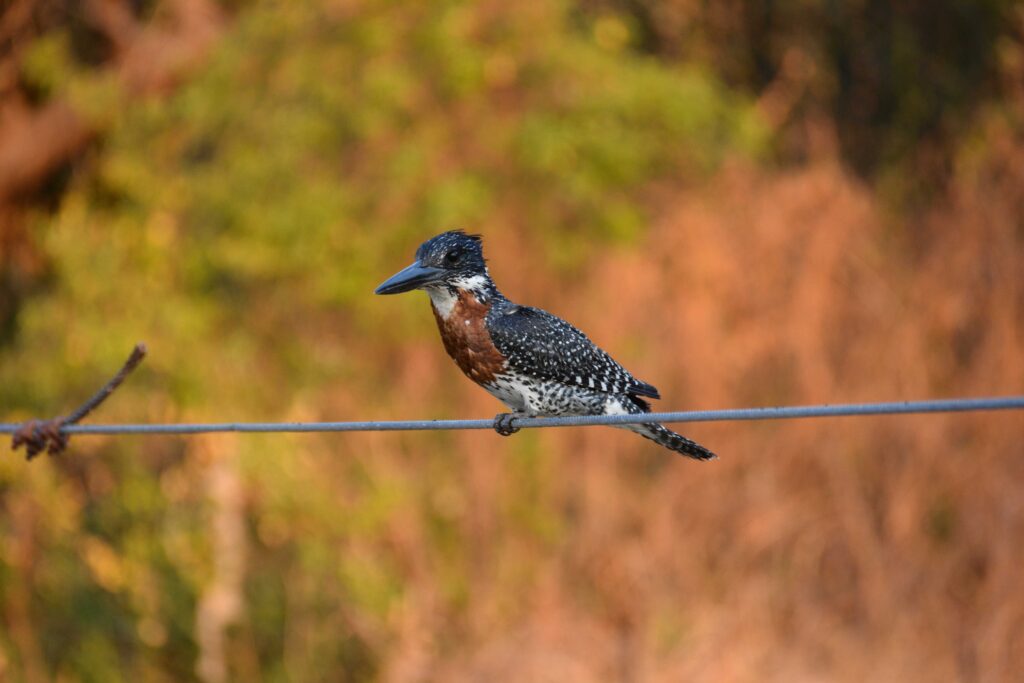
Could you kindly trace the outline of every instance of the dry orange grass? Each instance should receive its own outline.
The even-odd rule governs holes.
[[[484,432],[455,435],[465,486],[450,496],[465,532],[473,541],[474,571],[463,625],[454,628],[438,605],[439,589],[422,545],[423,523],[411,513],[393,521],[393,544],[411,559],[407,592],[389,635],[384,680],[517,681],[1011,680],[1024,669],[1024,453],[1021,414],[985,414],[694,425],[681,430],[722,454],[721,461],[703,465],[675,458],[625,432],[601,429],[549,430],[534,437],[544,460],[536,505],[561,515],[552,545],[518,538],[500,523],[517,457]],[[1020,223],[1024,170],[1018,160],[992,175],[963,172],[945,206],[911,226],[886,218],[869,192],[829,162],[769,178],[743,168],[726,170],[708,190],[681,195],[653,229],[643,250],[613,252],[560,293],[540,265],[500,257],[529,246],[497,233],[491,240],[492,270],[509,295],[567,316],[663,393],[665,409],[700,408],[1020,393],[1024,385],[1024,253]],[[491,408],[489,400],[442,363],[440,348],[421,341],[412,350],[417,362],[399,363],[410,387],[441,386],[457,395],[454,414],[478,414]],[[382,476],[422,476],[401,472],[408,459],[374,459]],[[382,437],[365,437],[365,451],[388,450]],[[412,413],[420,398],[393,409]]]

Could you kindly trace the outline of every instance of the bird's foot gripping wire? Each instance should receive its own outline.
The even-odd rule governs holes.
[[[500,413],[494,419],[494,429],[500,436],[509,436],[521,430],[520,428],[514,425],[514,420],[520,416],[513,413]]]

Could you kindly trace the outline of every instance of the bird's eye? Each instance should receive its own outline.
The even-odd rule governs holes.
[[[449,251],[445,256],[445,262],[449,265],[457,265],[461,262],[462,258],[462,252],[457,250]]]

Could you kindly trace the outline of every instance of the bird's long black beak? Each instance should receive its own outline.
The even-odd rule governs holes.
[[[381,295],[403,293],[418,288],[437,280],[445,272],[443,269],[420,265],[420,263],[416,262],[395,274],[376,288],[375,293]]]

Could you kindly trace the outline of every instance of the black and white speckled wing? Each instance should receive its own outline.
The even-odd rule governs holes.
[[[534,377],[612,394],[629,394],[654,398],[661,398],[656,388],[634,377],[579,330],[565,321],[541,309],[507,303],[503,306],[495,306],[488,315],[487,323],[494,345],[507,359],[512,370]]]

